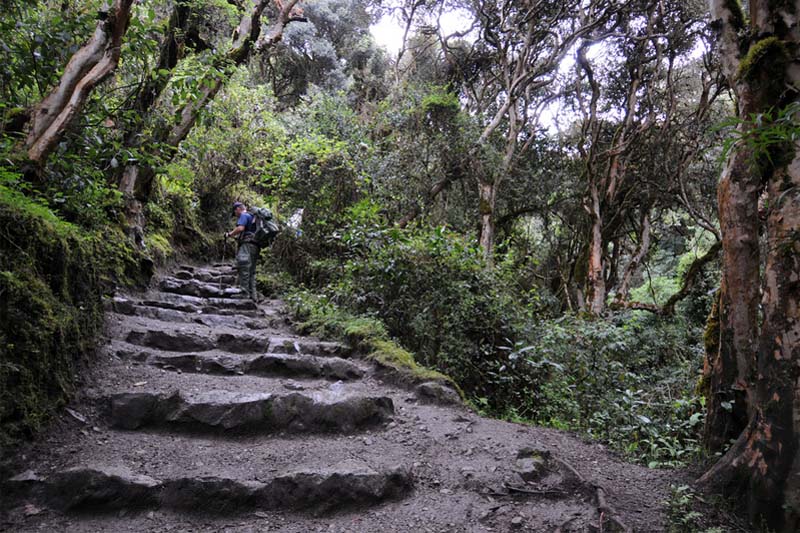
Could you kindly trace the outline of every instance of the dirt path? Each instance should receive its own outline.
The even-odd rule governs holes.
[[[664,503],[671,483],[680,483],[679,473],[651,470],[623,462],[598,445],[586,443],[566,433],[482,418],[459,404],[451,404],[452,392],[431,386],[406,391],[384,382],[375,368],[345,346],[293,334],[279,300],[259,304],[233,298],[234,271],[223,265],[201,267],[185,265],[160,281],[158,290],[109,301],[106,345],[80,396],[47,434],[19,456],[15,476],[3,482],[0,529],[18,531],[224,531],[339,532],[620,531],[624,525],[634,531],[653,532],[665,530]]]

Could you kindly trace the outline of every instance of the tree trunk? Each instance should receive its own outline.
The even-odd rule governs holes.
[[[768,147],[769,157],[752,153],[757,144],[744,137],[730,157],[718,189],[723,250],[723,279],[720,304],[720,352],[711,379],[717,378],[713,397],[737,389],[748,396],[748,424],[731,449],[699,481],[701,486],[745,500],[752,521],[779,531],[796,531],[800,524],[800,459],[798,452],[800,433],[800,257],[800,147],[787,136]],[[757,123],[753,117],[770,109],[781,109],[796,101],[800,75],[793,63],[800,39],[795,32],[798,22],[798,5],[764,0],[750,1],[749,29],[737,4],[726,0],[712,0],[711,6],[722,44],[722,58],[726,73],[737,94],[743,133],[753,133],[759,141],[763,139],[756,127],[770,126],[766,113]],[[757,300],[759,277],[758,234],[761,225],[757,203],[765,181],[768,197],[766,264],[763,277],[762,320],[759,329]],[[712,406],[709,416],[717,416]]]
[[[71,57],[57,86],[35,109],[31,118],[32,122],[25,144],[28,159],[36,165],[41,166],[76,118],[94,88],[111,74],[118,65],[122,41],[128,27],[133,0],[115,0],[110,8],[106,4],[100,14],[100,18],[93,37]]]
[[[779,531],[797,531],[800,525],[800,399],[798,380],[800,364],[800,238],[800,158],[796,154],[792,164],[773,173],[768,190],[770,212],[768,218],[768,247],[763,299],[763,324],[758,340],[757,363],[758,381],[754,392],[755,404],[749,424],[730,451],[700,479],[700,484],[720,489],[729,494],[743,496],[747,501],[749,514],[754,521],[765,520],[768,526]]]
[[[601,215],[599,193],[593,182],[590,186],[590,198],[591,204],[589,208],[591,227],[588,255],[588,267],[586,276],[587,284],[587,296],[585,304],[592,315],[599,315],[605,310],[606,288],[603,257],[604,253],[604,242],[602,232],[603,221]]]
[[[711,452],[717,452],[740,434],[747,424],[750,386],[754,378],[753,374],[758,326],[757,321],[760,277],[759,270],[759,224],[757,208],[760,191],[760,181],[752,163],[752,153],[748,150],[739,150],[731,154],[718,186],[719,214],[722,238],[723,266],[720,294],[719,327],[719,352],[712,363],[707,404],[708,409],[705,440]]]
[[[642,221],[638,248],[628,264],[624,273],[622,281],[615,297],[615,303],[621,303],[627,301],[630,288],[631,282],[640,265],[649,252],[650,238],[650,226],[649,207],[646,207],[647,210],[644,215]]]
[[[496,189],[493,183],[488,183],[480,180],[478,187],[479,189],[479,206],[480,228],[479,244],[484,253],[485,259],[490,266],[493,262],[493,250],[495,234],[495,224],[494,213],[496,197]]]

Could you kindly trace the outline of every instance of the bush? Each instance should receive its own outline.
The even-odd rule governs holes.
[[[588,320],[569,315],[558,319],[541,321],[531,327],[526,340],[509,349],[506,360],[492,376],[496,381],[505,383],[514,391],[515,415],[546,425],[579,430],[651,466],[678,466],[700,453],[700,432],[703,420],[703,403],[693,390],[702,360],[702,351],[697,342],[698,332],[691,330],[679,319],[667,320],[635,312],[617,315],[609,320]]]

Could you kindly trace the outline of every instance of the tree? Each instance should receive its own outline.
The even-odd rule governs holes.
[[[47,97],[38,104],[30,115],[30,125],[24,146],[28,159],[36,165],[41,166],[79,114],[92,90],[112,73],[118,65],[123,38],[128,28],[133,0],[114,0],[110,6],[106,3],[98,14],[99,19],[93,37],[71,57],[58,84]]]
[[[800,40],[795,29],[800,21],[800,7],[795,3],[750,1],[748,18],[738,3],[728,0],[712,0],[710,7],[725,74],[737,97],[738,139],[727,158],[719,184],[718,195],[723,254],[719,312],[719,340],[711,372],[708,439],[717,446],[735,430],[744,429],[730,450],[699,480],[702,486],[744,499],[752,520],[763,520],[769,527],[784,531],[796,531],[800,524],[800,386],[796,380],[800,359],[800,150],[794,135],[769,136],[779,114],[797,102],[800,75],[794,65]],[[759,234],[765,229],[763,278],[760,272],[761,252]],[[763,293],[759,317],[759,287]],[[788,119],[794,124],[796,113],[791,112]],[[766,218],[761,216],[759,205],[764,207]],[[773,141],[764,147],[764,137]]]
[[[701,84],[696,89],[685,81],[689,68],[679,66],[696,44],[703,15],[681,2],[643,2],[631,2],[618,15],[615,25],[598,34],[586,36],[581,41],[576,54],[575,108],[581,117],[576,146],[584,166],[582,177],[585,188],[583,207],[586,213],[585,250],[576,266],[577,298],[583,309],[596,316],[605,311],[609,293],[616,287],[616,306],[626,306],[631,280],[649,253],[654,210],[674,204],[678,194],[672,194],[702,150],[703,124],[707,122],[710,109],[720,90],[718,80],[703,68],[699,69]],[[633,250],[623,252],[625,235],[636,234],[636,245]],[[597,59],[590,58],[589,49],[601,42],[605,52]],[[618,264],[627,254],[630,258],[625,269]],[[672,144],[671,139],[680,139],[681,145]],[[688,85],[689,91],[679,88]]]
[[[289,0],[281,6],[276,18],[266,35],[261,36],[261,16],[270,3],[270,0],[252,0],[248,9],[244,12],[231,40],[230,49],[217,55],[204,73],[200,74],[197,92],[173,113],[176,119],[170,126],[159,128],[147,141],[148,148],[151,152],[144,162],[135,161],[127,165],[119,184],[120,189],[129,195],[128,214],[129,223],[135,228],[141,225],[141,205],[149,199],[156,173],[156,169],[150,160],[160,156],[162,160],[169,161],[174,155],[175,151],[191,130],[204,107],[213,100],[237,67],[245,63],[255,49],[263,50],[268,49],[281,40],[285,28],[291,21],[306,20],[299,16],[295,8],[299,0]]]

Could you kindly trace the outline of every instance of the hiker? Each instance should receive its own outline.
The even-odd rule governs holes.
[[[238,271],[238,283],[243,292],[250,298],[257,302],[256,277],[256,267],[260,252],[260,248],[253,242],[256,226],[255,217],[247,211],[245,205],[240,202],[233,203],[234,214],[237,218],[237,225],[233,230],[225,234],[226,238],[230,237],[237,238],[238,248],[236,256]]]

